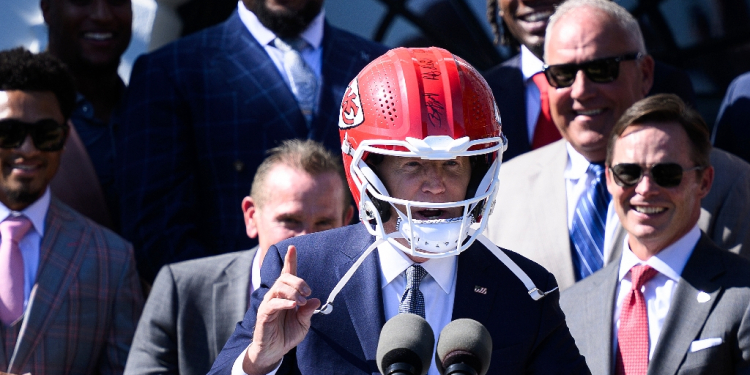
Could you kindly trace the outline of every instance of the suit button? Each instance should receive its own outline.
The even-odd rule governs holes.
[[[244,164],[241,160],[237,160],[233,163],[234,169],[238,172],[244,171],[243,170],[245,165]]]

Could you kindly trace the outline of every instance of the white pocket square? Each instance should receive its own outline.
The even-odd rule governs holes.
[[[719,345],[723,342],[722,338],[709,338],[705,339],[697,340],[691,343],[690,350],[691,353]]]

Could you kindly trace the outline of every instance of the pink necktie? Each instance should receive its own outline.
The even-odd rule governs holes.
[[[24,262],[18,244],[31,226],[31,222],[24,216],[10,217],[0,223],[0,319],[4,324],[9,325],[16,321],[23,313],[24,291]]]
[[[536,149],[556,141],[562,138],[561,134],[555,125],[551,117],[550,102],[549,104],[548,91],[549,85],[545,76],[544,73],[540,72],[532,76],[532,80],[537,86],[540,92],[540,111],[532,139],[532,149]]]
[[[632,288],[630,292],[625,298],[622,305],[618,335],[617,367],[616,375],[645,375],[648,369],[649,339],[648,317],[645,299],[641,290],[643,285],[659,272],[647,265],[637,265],[630,269],[632,284]]]

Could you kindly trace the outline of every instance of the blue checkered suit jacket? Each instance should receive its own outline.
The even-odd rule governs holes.
[[[326,24],[323,38],[322,90],[319,111],[309,130],[290,90],[263,47],[254,39],[236,13],[221,24],[177,41],[153,53],[140,57],[135,64],[124,104],[125,109],[119,125],[117,165],[117,184],[121,197],[122,234],[133,242],[141,276],[151,281],[163,264],[254,246],[254,241],[246,236],[240,206],[241,199],[248,194],[252,179],[267,150],[285,139],[298,138],[320,141],[335,154],[340,153],[337,119],[341,99],[348,83],[366,64],[386,51],[385,47],[353,35]]]
[[[5,350],[0,350],[0,371],[21,374],[122,374],[131,343],[143,306],[141,288],[136,272],[131,245],[115,234],[52,198],[45,221],[45,231],[40,248],[40,263],[36,282],[33,287],[18,339],[10,357],[6,357]]]

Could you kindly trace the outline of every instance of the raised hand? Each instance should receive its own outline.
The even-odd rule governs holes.
[[[310,327],[310,321],[314,311],[320,306],[320,300],[316,298],[306,299],[311,293],[311,289],[304,280],[296,276],[297,272],[297,258],[295,246],[289,245],[281,275],[265,295],[258,309],[253,340],[243,361],[243,371],[249,375],[266,374],[276,367],[284,355],[299,344],[305,337]]]

